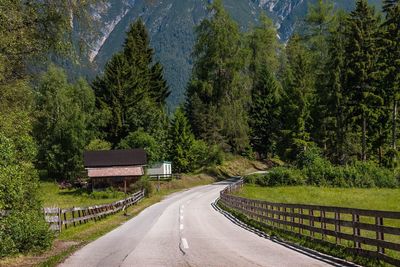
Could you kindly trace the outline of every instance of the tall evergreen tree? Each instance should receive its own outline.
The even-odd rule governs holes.
[[[274,155],[276,152],[276,146],[279,139],[279,132],[281,128],[280,115],[281,117],[281,98],[282,90],[280,85],[266,65],[260,67],[257,79],[252,89],[252,101],[249,116],[249,122],[251,129],[251,142],[253,149],[262,156]]]
[[[336,17],[336,24],[333,28],[328,38],[328,58],[327,63],[324,67],[327,77],[325,86],[318,91],[318,106],[321,110],[322,115],[324,119],[324,125],[320,125],[320,127],[324,127],[326,133],[324,142],[327,146],[327,153],[333,161],[343,164],[346,162],[346,151],[349,152],[346,148],[346,139],[346,122],[345,117],[347,101],[347,97],[345,93],[346,76],[345,66],[346,62],[345,53],[345,44],[347,40],[346,33],[346,14],[339,12]]]
[[[312,73],[311,56],[303,44],[300,36],[294,35],[290,39],[286,48],[287,60],[287,65],[285,73],[286,77],[284,82],[283,117],[282,115],[284,137],[280,146],[282,151],[286,149],[289,157],[294,157],[298,149],[305,150],[310,139],[310,108],[314,99],[314,81]]]
[[[219,144],[237,152],[244,151],[248,145],[248,130],[246,106],[248,102],[249,90],[248,81],[241,71],[244,67],[245,61],[245,56],[241,41],[242,36],[237,25],[230,17],[223,7],[221,0],[216,0],[209,7],[209,11],[212,15],[211,18],[203,20],[196,30],[197,40],[194,51],[194,67],[191,79],[188,86],[186,110],[195,134],[210,144]]]
[[[383,72],[384,78],[382,79],[381,86],[386,92],[386,106],[391,107],[392,111],[391,120],[391,148],[396,151],[397,147],[397,139],[398,131],[397,133],[398,123],[397,125],[398,102],[400,98],[400,1],[396,0],[384,0],[384,11],[386,14],[386,19],[382,27],[382,51],[380,54],[383,67]]]
[[[94,81],[93,85],[97,98],[97,106],[104,112],[106,119],[106,125],[103,129],[106,134],[106,139],[115,146],[131,132],[134,132],[141,128],[150,134],[157,136],[165,136],[159,133],[165,131],[166,115],[164,110],[166,99],[169,95],[169,89],[163,77],[163,67],[158,63],[153,63],[153,51],[149,45],[149,37],[143,21],[140,19],[131,25],[124,44],[122,52],[115,54],[110,61],[106,64],[104,74],[100,76]]]
[[[191,131],[189,122],[182,107],[178,107],[175,112],[173,118],[171,122],[169,133],[169,148],[170,160],[172,161],[173,171],[179,173],[187,172],[192,170],[191,167],[193,165],[191,152],[195,139],[193,134]]]
[[[378,21],[373,8],[369,6],[366,0],[358,0],[356,4],[355,10],[351,12],[348,21],[348,30],[347,35],[349,36],[346,48],[346,56],[347,82],[346,86],[352,107],[351,114],[353,118],[361,130],[361,153],[360,157],[364,162],[367,158],[368,138],[367,130],[369,125],[371,127],[374,119],[379,111],[374,107],[382,105],[382,98],[374,87],[377,57],[378,53],[377,47],[378,27]]]

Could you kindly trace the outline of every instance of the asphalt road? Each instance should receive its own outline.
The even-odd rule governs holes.
[[[258,236],[238,226],[214,209],[211,204],[217,199],[221,190],[226,186],[228,182],[223,182],[210,185],[197,187],[183,192],[176,193],[162,201],[146,209],[137,216],[111,232],[84,247],[75,253],[64,262],[60,266],[165,266],[274,266],[328,266],[328,264],[276,243],[272,241]]]

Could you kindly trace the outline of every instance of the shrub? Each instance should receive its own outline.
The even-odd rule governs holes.
[[[391,188],[398,187],[398,181],[395,175],[391,170],[377,166],[374,162],[356,162],[352,167],[358,175],[354,181],[353,179],[353,187],[382,187]]]
[[[133,193],[137,192],[144,189],[145,190],[145,194],[146,196],[150,196],[154,191],[154,189],[153,185],[150,181],[150,180],[148,176],[142,176],[139,181],[138,181],[135,183],[130,185],[130,192]]]
[[[112,144],[104,140],[100,139],[93,139],[85,148],[85,149],[90,151],[101,150],[111,150],[112,146]]]
[[[50,231],[48,225],[44,220],[43,214],[39,211],[31,210],[26,211],[12,212],[11,214],[0,220],[0,258],[15,253],[22,253],[30,251],[41,251],[50,247],[52,243],[53,235]]]
[[[250,175],[245,177],[245,183],[256,184],[262,186],[284,186],[286,185],[291,186],[298,185],[302,185],[306,184],[306,178],[300,170],[296,169],[287,168],[282,167],[278,167],[271,169],[268,173],[264,174],[256,174]]]

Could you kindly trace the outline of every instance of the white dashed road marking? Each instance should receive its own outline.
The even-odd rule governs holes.
[[[189,246],[187,241],[186,238],[182,238],[181,241],[184,249],[189,249]]]

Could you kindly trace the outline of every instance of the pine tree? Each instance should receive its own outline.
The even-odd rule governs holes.
[[[248,131],[246,107],[248,102],[249,90],[248,81],[241,71],[244,67],[245,61],[244,51],[241,44],[241,36],[238,26],[232,20],[224,9],[221,0],[216,0],[208,8],[213,17],[203,20],[196,30],[197,40],[194,51],[194,67],[191,79],[188,86],[186,110],[195,134],[209,143],[225,146],[232,151],[244,151],[248,145]]]
[[[326,113],[329,110],[321,109],[324,105],[323,101],[325,101],[325,89],[327,86],[326,71],[325,67],[328,60],[328,37],[331,29],[334,23],[334,12],[333,5],[331,2],[324,0],[318,0],[314,5],[310,5],[305,21],[306,21],[305,32],[302,37],[304,40],[304,44],[310,52],[313,78],[315,81],[315,102],[311,107],[312,127],[310,132],[311,138],[324,148],[325,153],[327,153],[329,139],[327,125],[328,123]]]
[[[336,24],[333,28],[328,38],[328,56],[327,63],[324,67],[327,78],[325,86],[318,91],[318,107],[324,119],[324,124],[319,126],[325,128],[326,133],[324,142],[327,144],[327,153],[333,161],[343,164],[346,162],[346,155],[349,151],[346,149],[346,122],[345,118],[347,101],[347,97],[345,91],[346,78],[345,71],[346,60],[345,55],[345,44],[347,40],[346,31],[346,14],[342,13],[338,13],[336,17]]]
[[[276,153],[276,147],[279,137],[279,132],[281,128],[280,115],[281,117],[281,99],[282,89],[272,73],[265,64],[260,67],[257,79],[253,88],[252,89],[252,100],[249,115],[249,122],[251,129],[251,142],[253,149],[262,156],[273,155]]]
[[[106,126],[102,129],[106,134],[106,139],[115,145],[131,131],[133,130],[129,120],[133,115],[129,113],[131,107],[138,104],[144,97],[145,91],[140,85],[143,84],[143,76],[140,75],[141,72],[135,68],[130,68],[123,54],[122,53],[118,53],[106,64],[104,74],[96,79],[93,83],[93,86],[96,96],[98,108],[108,115],[106,119]]]
[[[400,2],[397,0],[384,0],[384,11],[386,14],[386,19],[383,25],[383,32],[382,36],[383,42],[383,51],[381,55],[385,70],[382,87],[384,87],[387,94],[386,105],[392,107],[392,116],[391,120],[392,128],[391,146],[394,151],[397,147],[397,116],[398,102],[400,98],[400,25]]]
[[[283,115],[282,116],[284,137],[280,146],[281,150],[286,150],[287,156],[293,158],[298,151],[306,149],[307,145],[310,140],[310,108],[314,100],[314,82],[311,65],[311,57],[309,53],[305,48],[299,35],[294,35],[290,39],[286,48],[287,59],[286,76],[284,83]]]
[[[93,85],[97,98],[97,106],[104,112],[106,119],[106,125],[102,128],[106,134],[106,139],[113,144],[114,147],[131,132],[134,132],[141,128],[147,133],[156,136],[164,136],[166,119],[165,107],[166,99],[170,93],[169,89],[163,75],[163,69],[160,63],[153,64],[153,51],[149,45],[149,36],[141,18],[131,25],[129,30],[123,47],[123,51],[114,55],[110,61],[106,64],[104,74],[100,76],[94,81]],[[159,143],[165,143],[161,139]]]
[[[194,142],[195,141],[193,133],[191,131],[189,122],[185,115],[184,111],[182,107],[178,107],[175,112],[170,126],[169,135],[169,149],[170,159],[172,162],[173,172],[180,173],[192,171],[192,157],[191,153]]]
[[[382,105],[382,99],[374,86],[374,75],[376,71],[377,54],[378,21],[373,8],[369,6],[366,0],[358,0],[356,4],[355,10],[351,12],[348,21],[348,30],[347,34],[349,37],[346,47],[347,77],[347,87],[350,103],[353,107],[351,112],[353,119],[357,122],[361,129],[361,158],[364,162],[367,158],[367,137],[368,126],[376,116],[378,111],[374,107]]]
[[[395,167],[398,156],[397,146],[398,124],[398,102],[400,98],[400,50],[400,2],[397,0],[384,0],[383,10],[385,13],[385,20],[380,28],[379,48],[379,60],[378,65],[381,76],[377,84],[384,101],[385,112],[382,112],[379,126],[380,135],[378,139],[379,143],[380,160],[384,157],[383,161],[386,166]],[[386,151],[382,152],[382,147],[385,149],[386,144]]]

